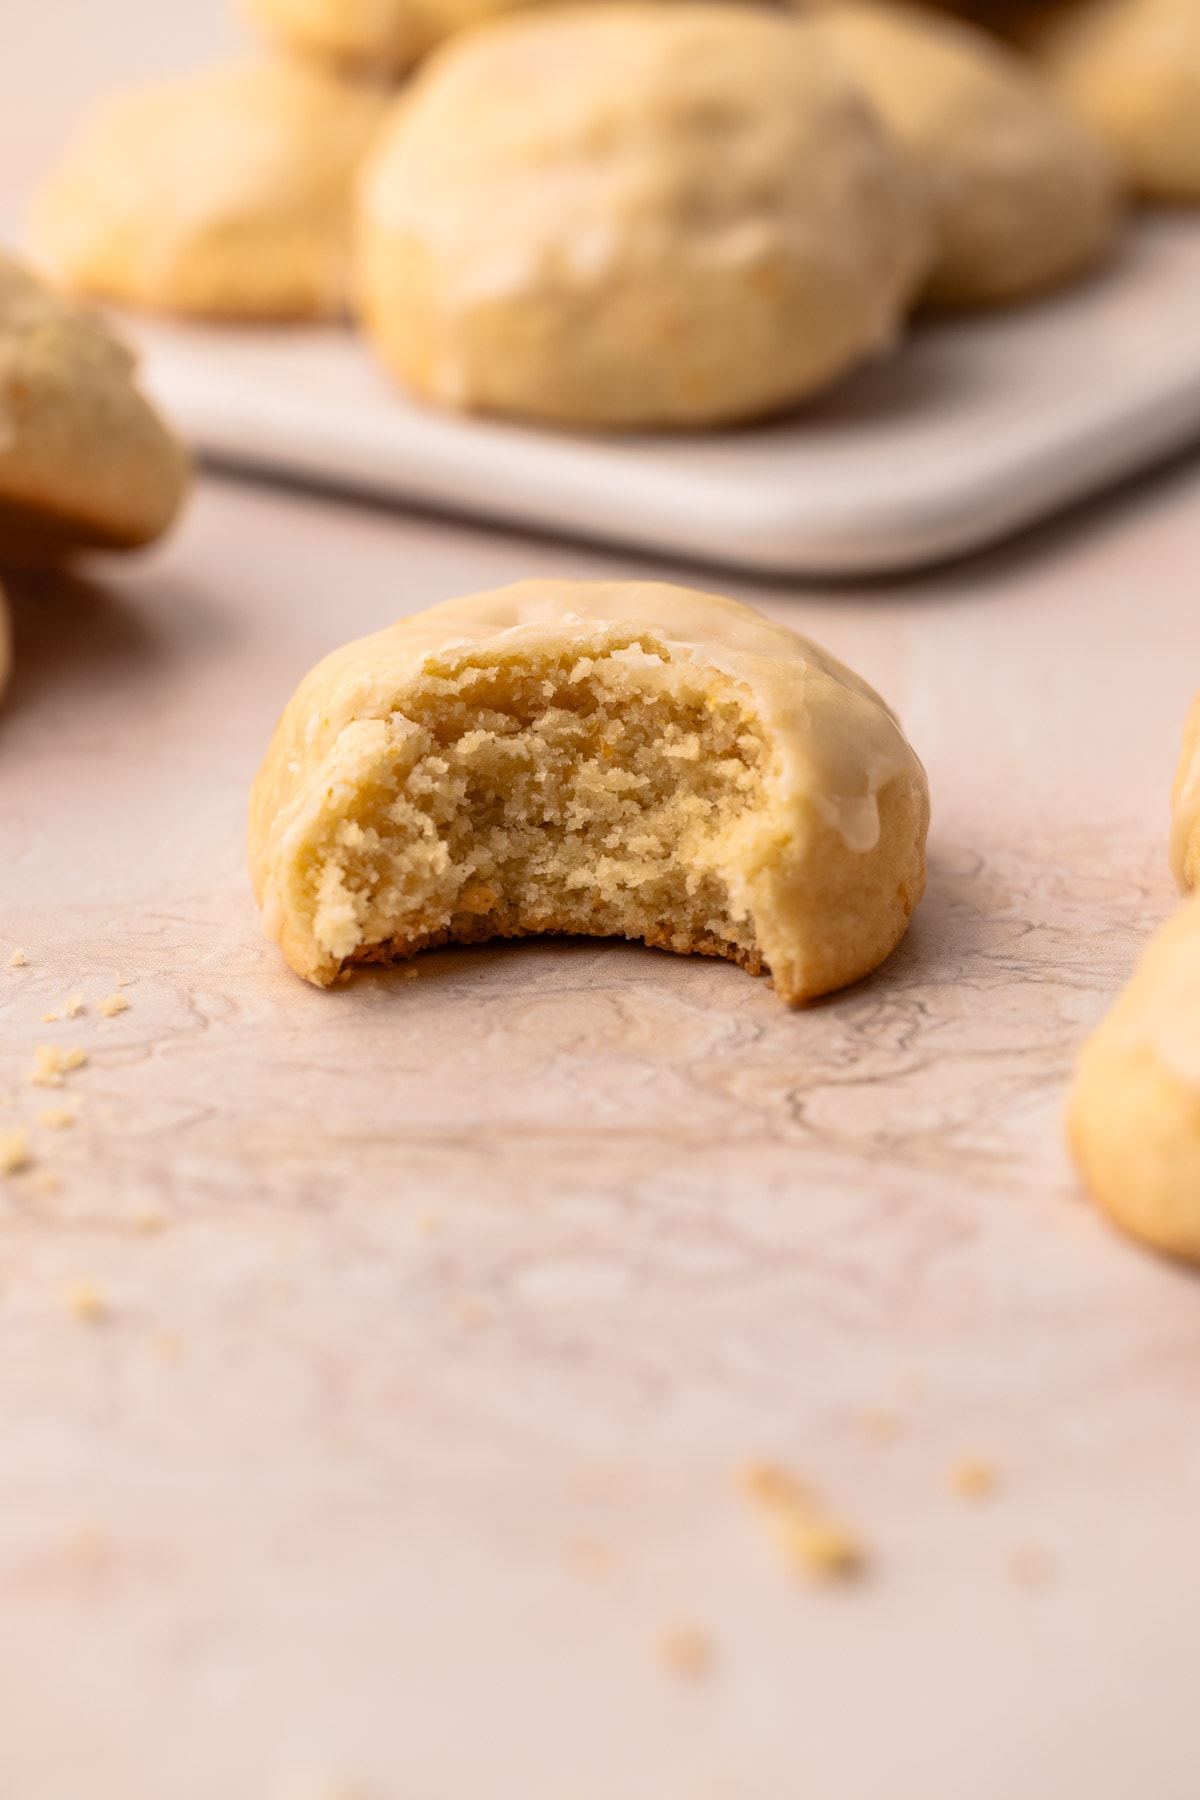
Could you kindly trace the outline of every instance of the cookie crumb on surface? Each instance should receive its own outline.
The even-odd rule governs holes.
[[[893,1441],[901,1432],[903,1422],[899,1414],[889,1409],[876,1407],[869,1409],[863,1413],[861,1420],[862,1427],[865,1433],[876,1442],[884,1443]]]
[[[1035,1545],[1023,1545],[1015,1550],[1009,1560],[1009,1573],[1015,1585],[1030,1591],[1043,1591],[1051,1587],[1057,1579],[1058,1571],[1057,1559],[1051,1551]]]
[[[570,1540],[564,1547],[564,1555],[572,1567],[580,1574],[592,1577],[606,1575],[611,1565],[611,1550],[607,1544],[595,1538],[584,1537]]]
[[[66,1297],[67,1310],[76,1319],[85,1324],[101,1324],[110,1317],[110,1309],[101,1294],[88,1282],[77,1282],[68,1291]]]
[[[124,1011],[129,1009],[130,1003],[121,993],[113,993],[97,1003],[97,1011],[107,1018],[111,1018]]]
[[[63,1011],[65,1017],[72,1020],[87,1010],[82,996],[78,994],[71,994],[64,1004]]]
[[[674,1674],[689,1680],[701,1679],[710,1672],[715,1660],[715,1647],[710,1636],[700,1628],[689,1624],[670,1629],[661,1640],[660,1649],[663,1661]]]
[[[0,1131],[0,1174],[15,1173],[29,1166],[32,1160],[27,1133],[22,1130]]]
[[[18,948],[12,954],[9,959],[9,967],[15,969],[27,966],[27,956],[23,949]]]
[[[50,1044],[34,1046],[34,1068],[29,1078],[32,1085],[56,1087],[63,1085],[63,1076],[83,1066],[88,1060],[86,1052],[77,1047],[65,1048]]]
[[[112,1560],[113,1550],[111,1542],[103,1532],[94,1526],[82,1525],[69,1532],[63,1540],[62,1549],[64,1559],[74,1574],[92,1576],[106,1569]]]
[[[999,1482],[999,1472],[995,1464],[987,1460],[973,1457],[964,1457],[954,1464],[950,1471],[949,1480],[953,1492],[962,1498],[973,1500],[987,1498],[995,1492]]]
[[[53,1023],[59,1021],[59,1013],[52,1011],[43,1013],[42,1018],[42,1023]]]
[[[788,1561],[800,1572],[820,1582],[846,1581],[864,1574],[868,1561],[866,1547],[854,1532],[826,1513],[818,1499],[786,1470],[767,1462],[748,1467],[743,1480],[747,1492],[767,1511]]]
[[[67,1108],[50,1107],[40,1110],[36,1116],[37,1123],[45,1128],[53,1130],[62,1130],[72,1127],[75,1122],[75,1115]]]

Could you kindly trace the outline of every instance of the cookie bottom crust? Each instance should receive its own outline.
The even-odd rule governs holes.
[[[690,933],[666,920],[632,934],[608,929],[601,924],[585,929],[566,921],[525,922],[515,908],[504,915],[493,913],[481,920],[466,916],[453,918],[446,927],[415,939],[393,940],[373,946],[347,960],[341,976],[348,979],[355,969],[372,966],[394,966],[411,961],[422,951],[454,945],[469,946],[493,941],[552,936],[587,937],[635,942],[683,956],[696,955],[729,960],[753,976],[770,976],[770,970],[757,946],[744,946],[710,933]]]

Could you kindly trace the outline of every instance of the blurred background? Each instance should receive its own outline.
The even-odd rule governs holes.
[[[1200,462],[1189,453],[981,555],[875,582],[760,574],[201,468],[180,526],[148,555],[2,573],[17,620],[17,662],[0,717],[0,1127],[29,1130],[33,1161],[0,1181],[0,1794],[44,1800],[1194,1800],[1200,1481],[1200,1298],[1192,1274],[1129,1245],[1089,1205],[1063,1144],[1062,1105],[1078,1052],[1177,898],[1165,855],[1170,782],[1200,663]],[[929,889],[903,946],[876,978],[798,1014],[731,965],[582,940],[436,952],[410,983],[376,972],[329,994],[297,982],[260,932],[244,869],[246,797],[279,710],[308,668],[336,645],[440,600],[528,577],[663,579],[720,589],[821,640],[887,695],[929,770],[934,810]],[[6,243],[20,241],[25,202],[100,98],[246,54],[250,34],[223,0],[5,0],[0,32],[0,202]],[[60,1095],[29,1083],[47,1036],[87,1051]],[[1135,320],[1122,357],[1080,370],[1078,394],[1107,393],[1153,337]],[[37,1121],[47,1100],[77,1108],[69,1130]],[[959,380],[978,367],[967,322]],[[996,436],[1014,422],[1001,380]],[[863,414],[890,430],[902,405]]]
[[[170,8],[123,0],[105,7],[103,17],[74,0],[10,0],[3,25],[3,59],[0,74],[4,103],[0,120],[0,201],[12,231],[36,181],[47,172],[93,104],[129,87],[189,73],[204,64],[244,52],[247,34],[231,8],[204,0],[174,0]]]

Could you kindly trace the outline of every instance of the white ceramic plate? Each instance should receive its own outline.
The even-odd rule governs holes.
[[[551,432],[439,414],[405,400],[353,335],[341,329],[235,329],[124,321],[146,356],[149,384],[196,447],[214,461],[533,527],[756,570],[787,574],[859,575],[901,570],[985,546],[1200,439],[1200,220],[1163,215],[1138,222],[1119,261],[1095,281],[1055,297],[992,315],[920,326],[901,350],[796,417],[763,427],[703,436],[603,437]]]

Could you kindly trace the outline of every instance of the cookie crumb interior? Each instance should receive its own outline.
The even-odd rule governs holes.
[[[746,687],[708,666],[674,655],[663,638],[626,629],[593,634],[586,645],[550,645],[524,655],[462,652],[431,658],[389,717],[355,721],[340,737],[335,769],[310,821],[297,871],[316,943],[335,964],[398,960],[427,945],[543,933],[621,936],[679,951],[726,955],[756,972],[762,969],[743,871],[751,840],[762,838],[776,755]]]

